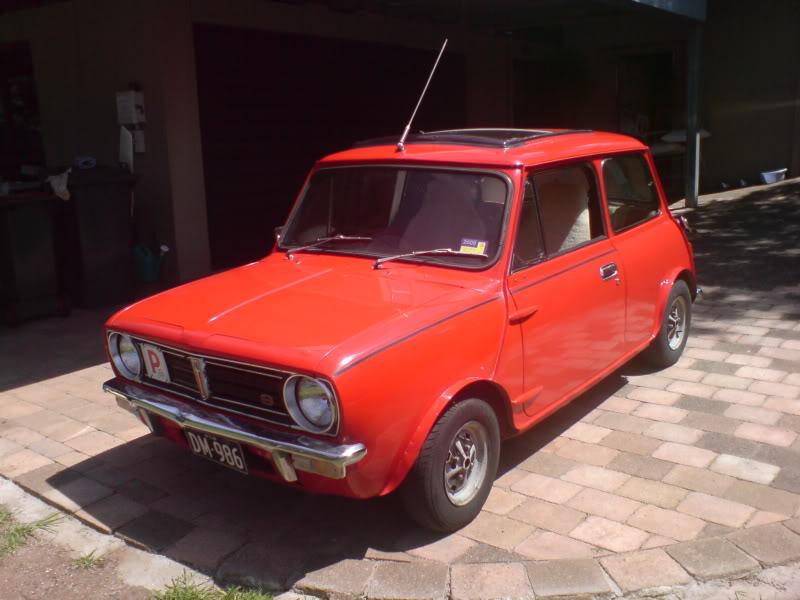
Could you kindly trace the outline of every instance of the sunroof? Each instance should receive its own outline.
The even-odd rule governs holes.
[[[465,145],[498,148],[511,148],[537,139],[586,131],[588,130],[565,130],[555,131],[551,130],[487,128],[483,129],[470,129],[444,130],[428,132],[421,132],[409,135],[406,140],[405,144],[444,144]],[[361,147],[378,145],[395,144],[398,138],[393,137],[383,137],[357,142],[354,147]]]

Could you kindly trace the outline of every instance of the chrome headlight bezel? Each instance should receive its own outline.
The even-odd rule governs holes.
[[[142,373],[142,359],[137,347],[132,337],[126,334],[111,331],[108,335],[108,349],[115,369],[123,376],[132,380],[139,380]],[[134,369],[126,363],[120,346],[123,342],[130,343],[136,356],[136,364],[138,368]]]
[[[299,427],[309,432],[317,434],[329,434],[337,430],[339,418],[339,408],[337,398],[331,385],[323,379],[300,374],[296,374],[289,377],[284,383],[283,392],[284,401],[288,412],[291,417]],[[311,421],[301,406],[301,402],[297,394],[297,385],[304,380],[310,381],[317,385],[324,391],[325,399],[329,407],[331,416],[330,421],[327,425],[321,426]]]

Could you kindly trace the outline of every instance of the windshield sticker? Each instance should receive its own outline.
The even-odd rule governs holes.
[[[469,238],[461,238],[460,247],[459,251],[462,253],[474,254],[479,255],[486,254],[487,241]]]

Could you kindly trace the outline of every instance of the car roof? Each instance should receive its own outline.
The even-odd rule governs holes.
[[[385,137],[359,142],[351,149],[332,154],[322,159],[319,163],[380,162],[404,162],[466,164],[478,166],[512,167],[531,166],[582,157],[587,157],[621,152],[646,150],[646,146],[634,138],[620,134],[585,130],[545,129],[482,128],[433,131],[409,135],[402,151],[397,148],[398,137]]]

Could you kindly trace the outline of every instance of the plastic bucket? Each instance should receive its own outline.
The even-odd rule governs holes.
[[[786,175],[788,170],[786,167],[782,169],[762,172],[760,175],[761,181],[762,183],[767,184],[776,183],[785,180]]]

